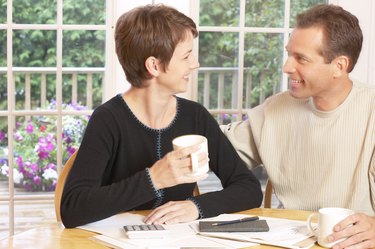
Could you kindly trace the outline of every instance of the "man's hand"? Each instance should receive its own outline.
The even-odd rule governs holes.
[[[371,248],[375,247],[375,217],[371,217],[364,214],[358,213],[347,217],[347,218],[337,224],[334,228],[334,233],[327,238],[330,243],[343,238],[347,238],[345,240],[335,245],[334,245],[333,249],[343,249],[341,248],[360,249]]]
[[[183,201],[171,201],[155,209],[145,218],[144,222],[148,224],[171,224],[183,222],[187,222],[195,220],[199,217],[199,212],[197,206],[193,202],[189,200]]]

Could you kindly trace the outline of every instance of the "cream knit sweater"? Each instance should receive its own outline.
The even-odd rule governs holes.
[[[354,83],[351,91],[346,100],[334,110],[329,112],[323,112],[316,109],[311,99],[299,100],[294,98],[287,92],[280,93],[267,99],[265,103],[248,111],[248,120],[231,124],[224,128],[224,132],[232,143],[241,157],[251,168],[261,164],[265,167],[270,178],[277,196],[285,208],[292,209],[315,210],[324,207],[343,207],[348,208],[371,215],[375,215],[375,184],[374,180],[375,172],[375,158],[374,154],[375,142],[375,87],[358,83]]]

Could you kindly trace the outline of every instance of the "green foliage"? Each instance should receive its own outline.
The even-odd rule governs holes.
[[[37,24],[56,24],[56,11],[57,1],[55,0],[13,0],[13,19],[14,23]]]
[[[5,23],[6,21],[7,5],[7,0],[0,0],[0,23]]]
[[[64,0],[63,3],[63,14],[64,12],[63,21],[64,24],[105,24],[105,1],[101,0],[79,0],[81,1],[73,0]]]
[[[248,27],[283,27],[284,19],[284,1],[264,0],[246,0],[245,11],[246,14],[245,19],[245,25]]]
[[[200,0],[200,9],[199,26],[238,26],[239,24],[240,0],[219,0],[221,1],[213,0]]]

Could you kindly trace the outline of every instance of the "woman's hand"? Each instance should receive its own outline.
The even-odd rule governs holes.
[[[195,220],[199,217],[199,212],[197,206],[193,202],[189,200],[183,201],[171,201],[155,209],[145,218],[144,222],[148,224],[172,224],[176,223],[187,222]]]
[[[371,217],[364,214],[358,213],[348,217],[339,223],[334,227],[334,233],[328,237],[329,242],[333,242],[339,239],[346,238],[345,240],[335,245],[334,245],[333,249],[340,249],[345,248],[356,249],[375,248],[375,217]]]
[[[160,189],[174,186],[179,184],[196,182],[204,179],[208,177],[208,174],[204,174],[199,176],[191,176],[192,166],[190,154],[199,150],[199,146],[191,146],[178,150],[174,150],[165,155],[165,156],[154,164],[150,169],[150,175],[155,188]],[[198,157],[199,166],[202,166],[208,162],[208,153],[200,153]]]

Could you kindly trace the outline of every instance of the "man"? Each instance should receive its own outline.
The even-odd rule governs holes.
[[[349,75],[356,63],[362,47],[362,34],[357,18],[340,7],[332,5],[318,5],[297,16],[297,24],[286,47],[288,57],[283,69],[289,77],[289,91],[272,96],[261,105],[248,111],[248,120],[230,124],[223,130],[242,158],[251,168],[262,164],[266,169],[277,196],[285,208],[312,210],[330,206],[350,208],[358,212],[338,224],[329,238],[331,242],[344,238],[348,238],[334,246],[335,249],[351,247],[356,248],[369,248],[375,246],[375,159],[373,155],[375,146],[375,87],[350,80]]]

